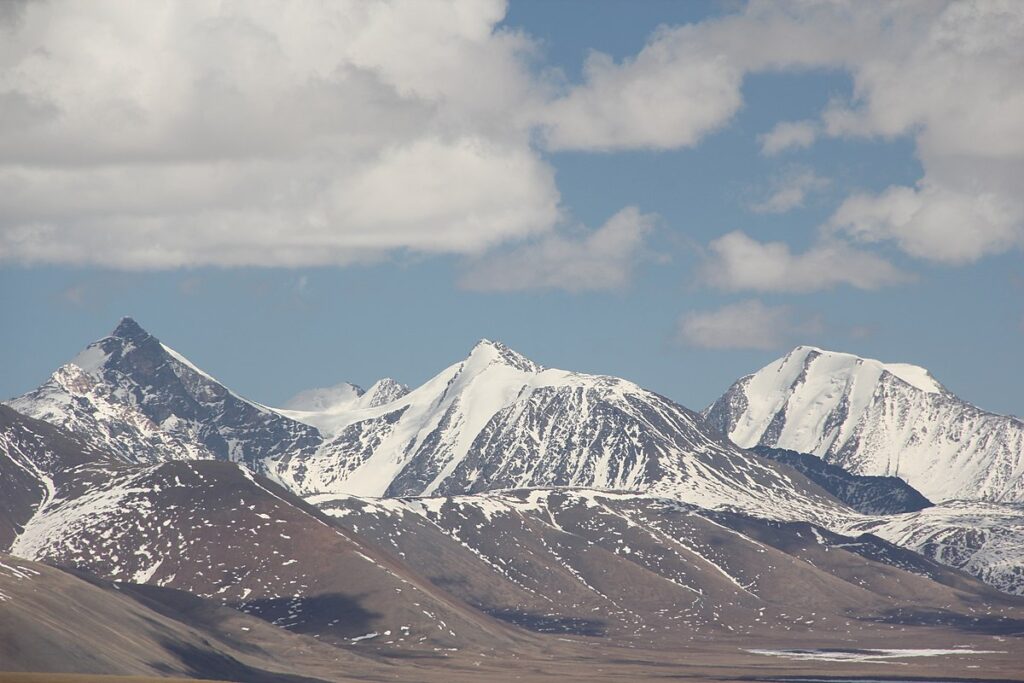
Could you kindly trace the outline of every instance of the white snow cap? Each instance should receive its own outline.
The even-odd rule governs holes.
[[[875,370],[882,370],[890,373],[910,385],[922,391],[929,393],[942,393],[944,388],[930,373],[927,369],[916,365],[903,363],[888,363],[847,353],[831,351],[808,345],[802,345],[795,348],[785,359],[798,359],[802,364],[806,363],[808,357],[812,352],[833,361],[830,365],[840,366],[845,364],[852,367],[859,365]]]
[[[477,342],[464,362],[467,366],[474,365],[484,367],[492,363],[500,363],[525,372],[542,372],[545,368],[499,341],[483,338]]]

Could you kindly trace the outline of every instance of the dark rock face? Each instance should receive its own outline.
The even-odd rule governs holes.
[[[313,452],[323,442],[317,429],[292,420],[239,397],[163,345],[130,318],[124,318],[111,335],[92,344],[73,363],[62,367],[42,387],[11,402],[12,406],[27,414],[63,426],[93,445],[110,449],[130,462],[155,462],[178,459],[215,459],[243,463],[256,471],[266,471],[266,461]]]
[[[6,551],[30,519],[52,500],[57,486],[66,479],[69,470],[86,463],[112,462],[111,454],[101,452],[51,424],[22,415],[7,406],[0,405],[0,552]]]
[[[897,477],[852,475],[841,468],[827,463],[815,456],[788,450],[761,446],[750,449],[758,455],[790,466],[857,511],[869,515],[888,515],[919,511],[933,505],[930,501],[908,484]]]

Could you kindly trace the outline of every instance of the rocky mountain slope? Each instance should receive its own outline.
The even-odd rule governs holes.
[[[863,638],[897,610],[924,610],[971,615],[978,609],[972,594],[995,607],[1006,598],[960,573],[871,535],[841,536],[806,523],[786,523],[706,510],[665,498],[574,489],[508,491],[457,497],[378,500],[324,496],[314,500],[324,511],[394,553],[481,610],[536,632],[608,637],[653,646],[693,640],[773,634],[782,639]]]
[[[0,670],[192,677],[265,683],[313,683],[313,678],[293,674],[298,669],[308,674],[324,674],[340,668],[385,672],[390,668],[354,653],[324,646],[312,638],[289,634],[261,620],[173,590],[113,583],[0,553]]]
[[[67,483],[57,488],[54,498],[33,516],[9,549],[19,557],[86,571],[106,579],[173,588],[232,607],[297,633],[314,633],[325,643],[348,644],[370,634],[388,634],[391,647],[429,652],[480,641],[503,642],[502,630],[496,621],[472,611],[345,528],[339,526],[281,488],[233,463],[203,461],[105,467],[87,466],[64,478]]]
[[[761,456],[789,465],[855,510],[865,515],[887,515],[918,511],[933,506],[931,502],[901,479],[894,477],[859,475],[852,474],[841,468],[827,463],[816,456],[783,449],[756,446],[750,450]]]
[[[741,447],[766,446],[812,454],[855,474],[899,476],[932,501],[967,499],[1009,502],[1024,502],[1024,421],[986,412],[954,396],[921,367],[888,363],[802,346],[755,373],[742,378],[702,413],[710,423]]]
[[[544,368],[497,342],[481,341],[467,357],[411,391],[387,380],[363,395],[354,389],[307,396],[306,405],[320,410],[273,410],[235,394],[127,318],[109,336],[94,343],[37,389],[8,403],[16,410],[67,429],[92,446],[111,450],[126,462],[147,463],[176,460],[215,459],[241,463],[254,472],[268,475],[299,495],[338,493],[368,496],[459,494],[516,487],[571,486],[659,493],[704,506],[744,510],[773,517],[825,519],[847,510],[801,475],[739,449],[706,427],[700,415],[622,379]]]
[[[236,464],[213,461],[178,461],[151,465],[87,463],[60,476],[53,498],[35,513],[10,548],[13,555],[85,571],[104,579],[178,590],[248,614],[296,634],[311,635],[325,645],[391,657],[438,657],[454,651],[501,658],[533,644],[530,638],[555,635],[652,648],[726,638],[759,641],[768,636],[796,643],[884,642],[890,632],[908,626],[892,622],[892,614],[925,610],[968,621],[982,610],[1004,631],[1024,617],[1024,605],[958,572],[872,536],[845,537],[804,522],[782,522],[705,509],[655,496],[571,489],[529,490],[435,498],[369,499],[331,494],[310,499],[317,509]],[[927,640],[931,632],[912,628],[906,638]]]
[[[963,570],[1006,592],[1024,595],[1024,504],[954,501],[946,504],[911,513],[853,522],[845,529],[851,533],[872,533],[949,566]]]
[[[71,434],[48,423],[22,415],[8,407],[0,405],[0,550],[7,548],[23,531],[26,524],[54,498],[57,486],[67,482],[71,470],[86,463],[111,464],[117,460],[113,455],[93,447]]]

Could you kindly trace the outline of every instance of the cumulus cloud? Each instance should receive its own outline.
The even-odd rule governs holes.
[[[344,0],[330,3],[183,3],[55,0],[14,5],[0,17],[0,262],[82,264],[132,269],[212,265],[313,266],[380,258],[399,250],[477,256],[518,242],[559,245],[569,238],[554,236],[564,216],[547,151],[688,148],[727,124],[743,106],[742,85],[747,74],[786,70],[837,69],[851,74],[853,97],[832,103],[818,120],[782,122],[759,139],[765,155],[812,144],[816,136],[913,136],[925,174],[916,185],[851,196],[829,223],[831,234],[867,243],[891,241],[915,257],[960,264],[1024,244],[1024,49],[1024,4],[1015,1],[871,3],[755,0],[704,22],[658,29],[637,54],[617,61],[599,52],[588,57],[581,82],[561,82],[536,67],[539,51],[530,36],[503,26],[503,0],[417,2]],[[805,264],[842,248],[872,266],[873,282],[885,269],[865,253],[829,244],[794,258]],[[780,211],[799,206],[810,188],[788,190],[763,203],[763,210]]]
[[[780,122],[769,132],[758,137],[762,153],[769,156],[774,155],[793,148],[806,148],[813,144],[819,134],[819,124],[812,120],[801,120],[803,121]]]
[[[908,277],[887,261],[876,255],[853,248],[840,241],[825,241],[817,244],[802,253],[793,253],[788,245],[782,242],[760,242],[739,231],[733,231],[710,243],[708,256],[702,267],[703,278],[708,283],[723,290],[738,291],[746,290],[769,292],[806,292],[846,285],[861,289],[871,289],[907,281]]]
[[[746,349],[769,350],[790,346],[793,342],[821,332],[822,324],[818,318],[800,318],[792,308],[787,306],[769,306],[756,299],[728,305],[716,310],[687,313],[679,321],[677,327],[677,342],[701,348],[724,349]]]
[[[213,265],[293,266],[339,264],[379,257],[394,250],[473,255],[504,242],[550,231],[562,217],[553,171],[530,144],[527,123],[508,112],[528,111],[544,92],[528,68],[534,46],[526,36],[496,27],[506,12],[503,2],[192,3],[172,6],[99,0],[90,3],[56,2],[26,4],[4,28],[0,58],[0,261],[94,265],[129,269]]]
[[[923,23],[877,40],[883,49],[867,51],[854,62],[855,98],[849,102],[835,102],[822,116],[828,134],[842,136],[914,136],[925,174],[916,185],[891,187],[877,194],[858,193],[839,206],[829,225],[867,242],[890,240],[915,257],[948,264],[962,264],[1024,245],[1024,79],[1024,4],[997,0],[975,3],[925,4]]]
[[[856,194],[846,199],[830,219],[830,226],[865,242],[894,241],[909,254],[934,261],[957,265],[973,262],[988,254],[998,253],[1024,244],[1024,205],[1014,197],[981,188],[969,193],[958,189],[923,183],[915,188],[894,186],[878,194]]]
[[[560,289],[573,291],[618,289],[628,283],[634,267],[644,254],[645,239],[655,225],[656,215],[642,213],[635,207],[626,207],[594,231],[580,235],[553,234],[511,250],[486,256],[474,263],[462,279],[461,284],[468,289],[487,291],[509,291],[533,289]]]
[[[839,209],[830,226],[868,241],[890,240],[913,256],[950,264],[965,263],[1024,244],[1024,85],[1024,3],[1014,0],[885,3],[753,0],[738,11],[699,23],[659,29],[639,54],[617,64],[602,55],[594,58],[584,83],[571,88],[547,110],[550,120],[544,123],[549,146],[560,149],[678,148],[690,146],[728,122],[742,104],[742,78],[751,73],[822,68],[846,71],[853,79],[853,97],[832,102],[817,120],[782,122],[759,139],[766,156],[810,145],[820,136],[879,137],[913,136],[925,174],[917,184],[875,194],[859,193]]]
[[[805,200],[808,194],[828,187],[830,183],[829,179],[819,176],[811,170],[796,170],[798,171],[783,175],[776,184],[774,191],[763,201],[755,204],[751,207],[753,211],[760,213],[784,213],[804,206]]]
[[[705,135],[726,123],[743,103],[740,91],[743,72],[726,57],[706,47],[697,27],[682,29],[692,40],[676,31],[663,30],[657,33],[638,55],[619,64],[603,53],[592,53],[585,63],[585,81],[548,105],[541,119],[547,146],[552,149],[607,150],[646,148],[653,149],[672,149],[694,145]]]

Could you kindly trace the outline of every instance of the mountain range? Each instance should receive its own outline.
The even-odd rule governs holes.
[[[625,380],[544,368],[497,342],[482,340],[464,358],[410,392],[387,380],[377,384],[390,390],[361,395],[355,390],[317,410],[275,410],[242,398],[131,321],[125,318],[109,336],[90,345],[39,388],[7,403],[21,413],[65,428],[95,448],[106,448],[128,463],[210,459],[240,463],[303,496],[333,493],[377,497],[462,494],[498,489],[559,485],[667,494],[698,505],[764,512],[779,518],[813,518],[835,514],[833,500],[817,486],[788,469],[744,452],[705,424],[698,414]]]
[[[417,388],[384,378],[365,390],[347,383],[305,392],[279,410],[242,397],[127,318],[35,389],[0,406],[0,553],[0,623],[25,634],[0,647],[3,663],[26,669],[214,677],[230,680],[453,679],[507,678],[623,680],[671,666],[699,677],[714,671],[745,678],[776,665],[780,674],[815,673],[819,664],[795,665],[786,652],[884,651],[898,632],[901,646],[940,654],[903,663],[914,676],[933,677],[982,666],[1021,676],[1020,663],[1005,642],[1024,630],[1024,563],[1024,521],[1013,419],[989,415],[957,399],[923,370],[803,347],[738,383],[701,414],[623,379],[545,368],[498,342],[482,340],[466,356]],[[111,649],[76,644],[72,632],[103,622],[115,635]],[[852,676],[871,672],[870,653],[831,668]],[[913,455],[924,452],[954,483],[927,474]],[[592,659],[595,647],[615,650],[600,669],[571,665]],[[55,585],[70,597],[66,602],[41,599]]]

